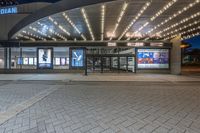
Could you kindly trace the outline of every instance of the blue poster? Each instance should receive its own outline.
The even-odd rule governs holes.
[[[24,64],[23,63],[23,59],[24,58],[20,57],[19,56],[17,64],[20,65]]]
[[[84,58],[84,53],[83,49],[73,49],[72,52],[72,61],[71,61],[72,63],[72,67],[83,67],[84,65],[84,60],[83,56]]]

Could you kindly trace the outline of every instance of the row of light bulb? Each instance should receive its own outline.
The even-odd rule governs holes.
[[[147,32],[148,34],[154,31],[155,30],[168,22],[173,19],[185,12],[196,5],[200,2],[200,0],[195,0],[195,2],[193,2],[186,6],[182,9],[178,11],[172,15],[168,18],[166,19],[162,22]]]
[[[50,38],[51,40],[51,36],[46,34],[47,33],[44,33],[36,28],[31,26],[29,26],[29,30],[30,29],[40,34],[41,35],[47,37],[45,38]]]
[[[142,8],[137,15],[133,18],[131,22],[125,29],[118,39],[119,40],[123,39],[122,38],[128,31],[133,25],[140,17],[144,12],[150,5],[152,3],[148,2],[142,7]]]
[[[17,40],[18,38],[19,37],[24,38],[28,40],[37,41],[35,39],[29,36],[23,35],[20,33],[19,33],[16,38]]]
[[[115,25],[115,27],[111,35],[110,40],[112,40],[112,39],[115,35],[117,28],[118,28],[121,21],[124,15],[126,10],[128,7],[128,3],[126,2],[125,1],[122,7],[121,11],[117,19],[117,21]]]
[[[183,31],[177,34],[175,34],[169,37],[165,38],[165,40],[167,40],[175,37],[179,35],[182,35],[190,33],[195,31],[200,30],[200,26],[193,28],[186,31]]]
[[[200,16],[200,12],[198,12],[188,17],[181,20],[181,21],[174,24],[166,28],[161,31],[160,31],[155,34],[162,34],[167,31],[169,31],[169,30],[174,28],[178,26],[191,20],[199,16]],[[165,34],[164,33],[164,35],[165,35]]]
[[[198,24],[200,23],[200,20],[196,21],[195,21],[184,26],[176,29],[163,35],[163,37],[166,37],[173,34],[188,28]]]
[[[67,38],[54,31],[53,29],[49,29],[50,33],[51,33],[66,41],[67,41]]]
[[[37,35],[34,34],[24,30],[21,32],[27,35],[33,37],[31,38],[36,38],[41,40],[46,41],[46,39]]]
[[[105,13],[106,7],[107,6],[103,5],[101,7],[101,41],[105,40],[104,39],[104,35],[105,23]]]
[[[38,21],[37,24],[41,26],[42,27],[46,26]],[[48,36],[51,37],[52,40],[56,41],[58,40],[54,37]],[[47,29],[50,33],[50,28],[47,27]]]
[[[70,36],[70,34],[64,27],[59,24],[58,23],[58,22],[51,17],[47,18],[52,22],[61,30],[69,36]]]
[[[55,35],[60,38],[66,41],[67,41],[67,38],[63,36],[57,32],[50,28],[48,28],[48,29],[50,33]],[[61,25],[58,25],[56,21],[53,21],[53,18],[52,21],[50,16],[49,19],[50,20],[57,26],[59,26]]]
[[[79,34],[80,34],[84,41],[85,40],[86,42],[87,39],[86,38],[80,31],[74,23],[69,17],[66,13],[61,14],[64,16],[64,17],[70,24],[78,33]]]
[[[89,22],[88,17],[84,8],[82,8],[81,11],[85,22],[87,26],[92,39],[94,42],[95,39],[91,26]]]
[[[190,35],[188,35],[184,37],[181,38],[181,40],[183,40],[187,39],[197,36],[199,36],[200,34],[199,30],[198,32],[194,33]]]
[[[154,15],[150,18],[151,23],[153,21],[168,9],[179,0],[173,0],[168,3],[160,10]],[[139,32],[143,29],[148,25],[149,25],[150,22],[146,22],[145,24],[138,29],[135,33],[138,33]]]

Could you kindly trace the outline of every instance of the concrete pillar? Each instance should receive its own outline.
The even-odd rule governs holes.
[[[175,38],[171,40],[172,44],[171,55],[171,74],[173,74],[177,75],[181,74],[181,46],[180,48],[181,44],[181,36],[179,36],[175,37]]]

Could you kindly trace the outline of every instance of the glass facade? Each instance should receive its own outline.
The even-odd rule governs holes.
[[[11,48],[11,60],[10,65],[11,69],[21,69],[21,63],[24,63],[24,61],[21,56],[20,52],[20,48]],[[18,63],[19,58],[20,60]]]
[[[18,58],[18,64],[20,64],[22,69],[36,69],[37,67],[37,49],[33,47],[29,47],[31,48],[24,48],[20,49],[22,50],[22,57],[20,58]]]
[[[101,47],[91,48],[87,48],[87,51],[85,48],[55,47],[40,48],[34,47],[23,47],[19,48],[14,47],[10,48],[0,48],[0,69],[4,69],[4,68],[16,70],[22,69],[23,70],[36,69],[34,70],[41,69],[53,69],[58,70],[81,69],[87,69],[88,72],[110,72],[114,71],[123,72],[136,72],[136,69],[140,70],[141,69],[148,69],[153,67],[151,66],[157,66],[153,69],[169,69],[170,64],[169,63],[170,60],[169,55],[170,49],[166,49],[160,48],[156,49],[136,48],[138,49],[132,48]],[[87,64],[85,64],[86,57],[87,57]],[[138,66],[146,66],[141,68]],[[84,66],[87,65],[87,67]]]
[[[54,55],[53,61],[54,67],[52,68],[57,69],[69,69],[69,48],[67,47],[57,47],[53,49],[54,52],[53,56]]]
[[[0,48],[0,69],[4,69],[5,65],[5,56],[4,58],[5,53],[4,48]]]

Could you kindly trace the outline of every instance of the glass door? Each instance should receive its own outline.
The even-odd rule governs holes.
[[[128,71],[131,72],[135,72],[135,57],[128,57]]]

